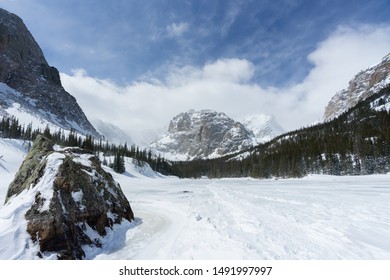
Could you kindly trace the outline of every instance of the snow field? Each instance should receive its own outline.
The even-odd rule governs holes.
[[[118,252],[106,252],[95,257],[101,259],[282,259],[390,259],[390,251],[388,239],[390,235],[390,175],[382,175],[349,177],[313,176],[302,179],[273,180],[235,179],[209,180],[182,180],[171,178],[158,180],[145,178],[129,181],[121,175],[115,175],[130,202],[139,224],[127,232],[126,245]]]
[[[25,156],[26,150],[26,143],[21,140],[10,139],[6,139],[0,138],[0,208],[3,204],[9,184],[13,181],[14,177],[22,162]]]

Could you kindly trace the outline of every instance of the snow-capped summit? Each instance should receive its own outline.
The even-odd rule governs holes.
[[[253,132],[255,139],[258,144],[263,143],[269,141],[275,137],[285,132],[283,128],[279,124],[276,120],[274,116],[262,114],[252,115],[244,117],[241,122],[247,129]]]
[[[332,98],[326,107],[323,118],[324,122],[333,119],[357,104],[358,102],[363,100],[390,84],[390,52],[378,64],[368,68],[366,70],[359,72],[349,83],[349,87],[337,93]]]
[[[209,158],[221,156],[239,151],[249,147],[254,144],[254,136],[252,132],[247,130],[244,125],[230,118],[226,114],[210,110],[203,110],[199,111],[192,110],[175,116],[170,123],[168,130],[163,136],[151,144],[151,148],[157,153],[161,154],[168,159],[183,160],[189,160],[199,158]]]
[[[32,121],[38,122],[42,125],[51,124],[66,130],[74,130],[81,134],[91,134],[95,136],[100,136],[88,120],[74,97],[64,90],[62,86],[58,70],[54,67],[49,66],[41,49],[23,22],[19,17],[0,8],[0,115],[15,115],[15,117],[26,116],[32,120],[27,121],[26,125]]]

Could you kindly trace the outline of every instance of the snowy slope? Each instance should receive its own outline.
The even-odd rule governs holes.
[[[124,158],[125,162],[125,169],[126,171],[122,174],[118,174],[114,172],[111,168],[105,166],[105,170],[109,172],[114,173],[118,176],[123,176],[128,179],[129,178],[165,178],[166,176],[160,174],[153,171],[149,164],[145,162],[134,159],[132,158],[126,157]],[[106,160],[108,164],[114,161],[114,156],[108,157],[100,156],[101,161]]]
[[[252,115],[244,117],[240,122],[249,130],[252,131],[255,137],[255,142],[258,144],[266,142],[271,140],[277,136],[285,132],[283,128],[279,125],[274,116],[262,114]]]
[[[390,110],[390,97],[388,96],[383,96],[378,98],[372,102],[370,104],[371,109],[375,110],[376,111],[384,111],[384,110],[389,112]]]
[[[0,82],[0,105],[1,105],[1,101],[8,100],[6,106],[1,106],[0,107],[0,116],[13,116],[19,120],[20,125],[27,127],[31,123],[33,129],[40,129],[42,132],[47,126],[53,132],[63,128],[65,133],[69,132],[71,128],[78,132],[85,132],[85,130],[78,125],[78,124],[74,122],[68,121],[68,129],[64,129],[64,127],[59,121],[57,117],[47,112],[40,111],[40,112],[31,110],[21,104],[17,102],[10,102],[14,99],[9,96],[15,96],[19,97],[23,95],[19,92],[9,87],[5,84]],[[33,105],[34,101],[30,100],[31,105]]]
[[[24,158],[27,152],[28,142],[24,142],[23,140],[7,139],[0,138],[0,205],[4,204],[4,199],[9,185],[12,181]]]

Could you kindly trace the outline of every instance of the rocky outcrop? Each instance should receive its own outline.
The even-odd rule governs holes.
[[[253,144],[253,133],[249,131],[240,123],[230,118],[225,113],[220,113],[210,110],[197,111],[191,110],[188,112],[179,114],[171,120],[167,133],[155,142],[151,144],[151,148],[157,153],[161,153],[167,158],[181,160],[187,160],[203,158],[209,158],[221,156],[248,148]]]
[[[91,134],[95,136],[99,136],[95,129],[88,120],[82,110],[77,103],[75,98],[65,91],[61,84],[60,76],[58,70],[54,67],[49,66],[39,46],[23,22],[19,17],[0,8],[0,82],[5,84],[16,91],[14,92],[10,91],[0,92],[0,106],[4,109],[13,106],[16,102],[24,110],[30,113],[38,116],[60,127],[68,130],[73,129],[84,135]]]
[[[84,150],[77,148],[64,148],[55,146],[45,137],[39,136],[25,159],[14,180],[10,185],[7,193],[6,204],[19,203],[18,196],[24,196],[24,203],[30,200],[25,216],[27,223],[27,231],[30,235],[33,243],[38,245],[38,255],[56,254],[58,259],[81,259],[85,257],[83,246],[92,246],[101,247],[102,244],[98,236],[105,236],[110,229],[116,224],[120,224],[125,220],[131,221],[134,217],[132,210],[118,183],[116,183],[110,173],[103,171],[99,159],[94,155]]]
[[[358,73],[349,83],[348,88],[337,93],[326,106],[323,120],[327,121],[335,118],[354,106],[361,101],[372,95],[390,84],[390,54],[389,54],[383,58],[381,62],[376,65]]]

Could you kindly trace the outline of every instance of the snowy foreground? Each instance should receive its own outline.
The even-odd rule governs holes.
[[[135,222],[122,224],[109,234],[103,249],[85,248],[88,259],[294,259],[385,259],[390,260],[390,175],[381,175],[346,177],[324,176],[315,175],[300,179],[260,180],[251,179],[191,180],[158,176],[147,167],[139,168],[132,164],[131,159],[127,159],[125,175],[113,174],[129,200],[136,217]],[[4,154],[0,162],[0,200],[2,205],[5,197],[7,187],[23,157],[21,143],[2,140],[0,154]],[[23,233],[18,230],[12,231],[12,224],[16,222],[14,217],[5,211],[5,207],[0,205],[0,259],[10,259],[10,254],[7,248],[12,241],[16,250],[23,251],[26,245]],[[29,258],[29,255],[20,255],[16,258]]]
[[[126,233],[125,246],[117,251],[99,255],[95,258],[128,259],[286,259],[390,259],[390,175],[377,176],[352,177],[311,176],[303,179],[285,180],[224,179],[220,180],[136,179],[129,181],[122,177],[116,176],[135,211],[137,225]]]

